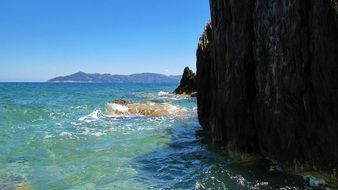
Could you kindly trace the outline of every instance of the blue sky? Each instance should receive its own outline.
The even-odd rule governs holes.
[[[203,27],[210,17],[209,12],[209,0],[2,0],[0,6],[0,81],[45,81],[56,76],[69,74],[80,71],[95,73],[129,74],[143,72],[153,72],[167,74],[181,74],[185,65],[195,69],[195,53],[199,37],[203,31]]]

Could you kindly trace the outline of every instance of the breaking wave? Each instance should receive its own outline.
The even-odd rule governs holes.
[[[93,121],[95,121],[99,119],[99,114],[102,112],[99,110],[94,110],[93,112],[85,116],[81,117],[77,120],[82,121],[89,123]]]

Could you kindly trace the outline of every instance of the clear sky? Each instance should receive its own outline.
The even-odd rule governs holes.
[[[1,0],[0,5],[0,82],[15,81],[45,81],[56,76],[71,74],[80,71],[96,73],[127,74],[145,72],[153,72],[167,74],[181,74],[185,66],[189,66],[195,70],[195,53],[199,37],[202,33],[205,24],[209,19],[209,0]]]

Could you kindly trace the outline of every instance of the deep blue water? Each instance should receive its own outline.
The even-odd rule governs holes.
[[[0,83],[0,189],[123,189],[301,189],[303,181],[297,177],[269,170],[272,166],[264,162],[238,162],[232,159],[216,147],[208,144],[205,139],[196,137],[196,131],[201,130],[196,113],[196,100],[191,98],[175,96],[168,93],[174,90],[176,84],[61,84],[39,83]],[[185,117],[144,117],[140,116],[126,117],[112,117],[105,112],[106,104],[117,98],[123,98],[139,103],[151,102],[161,104],[170,104],[186,111]]]

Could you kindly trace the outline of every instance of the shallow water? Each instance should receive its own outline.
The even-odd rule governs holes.
[[[64,84],[32,83],[2,83],[0,87],[0,189],[14,189],[19,186],[29,189],[176,189],[302,189],[303,180],[298,177],[288,175],[274,171],[269,171],[270,164],[262,162],[255,162],[239,163],[232,160],[224,153],[217,148],[207,144],[204,139],[196,137],[195,131],[201,129],[198,123],[196,111],[196,100],[189,98],[176,96],[166,93],[173,90],[176,85],[98,84]],[[187,110],[187,117],[181,118],[169,117],[112,117],[105,114],[105,105],[116,98],[122,98],[132,100],[139,103],[153,102],[158,103],[166,103]]]

